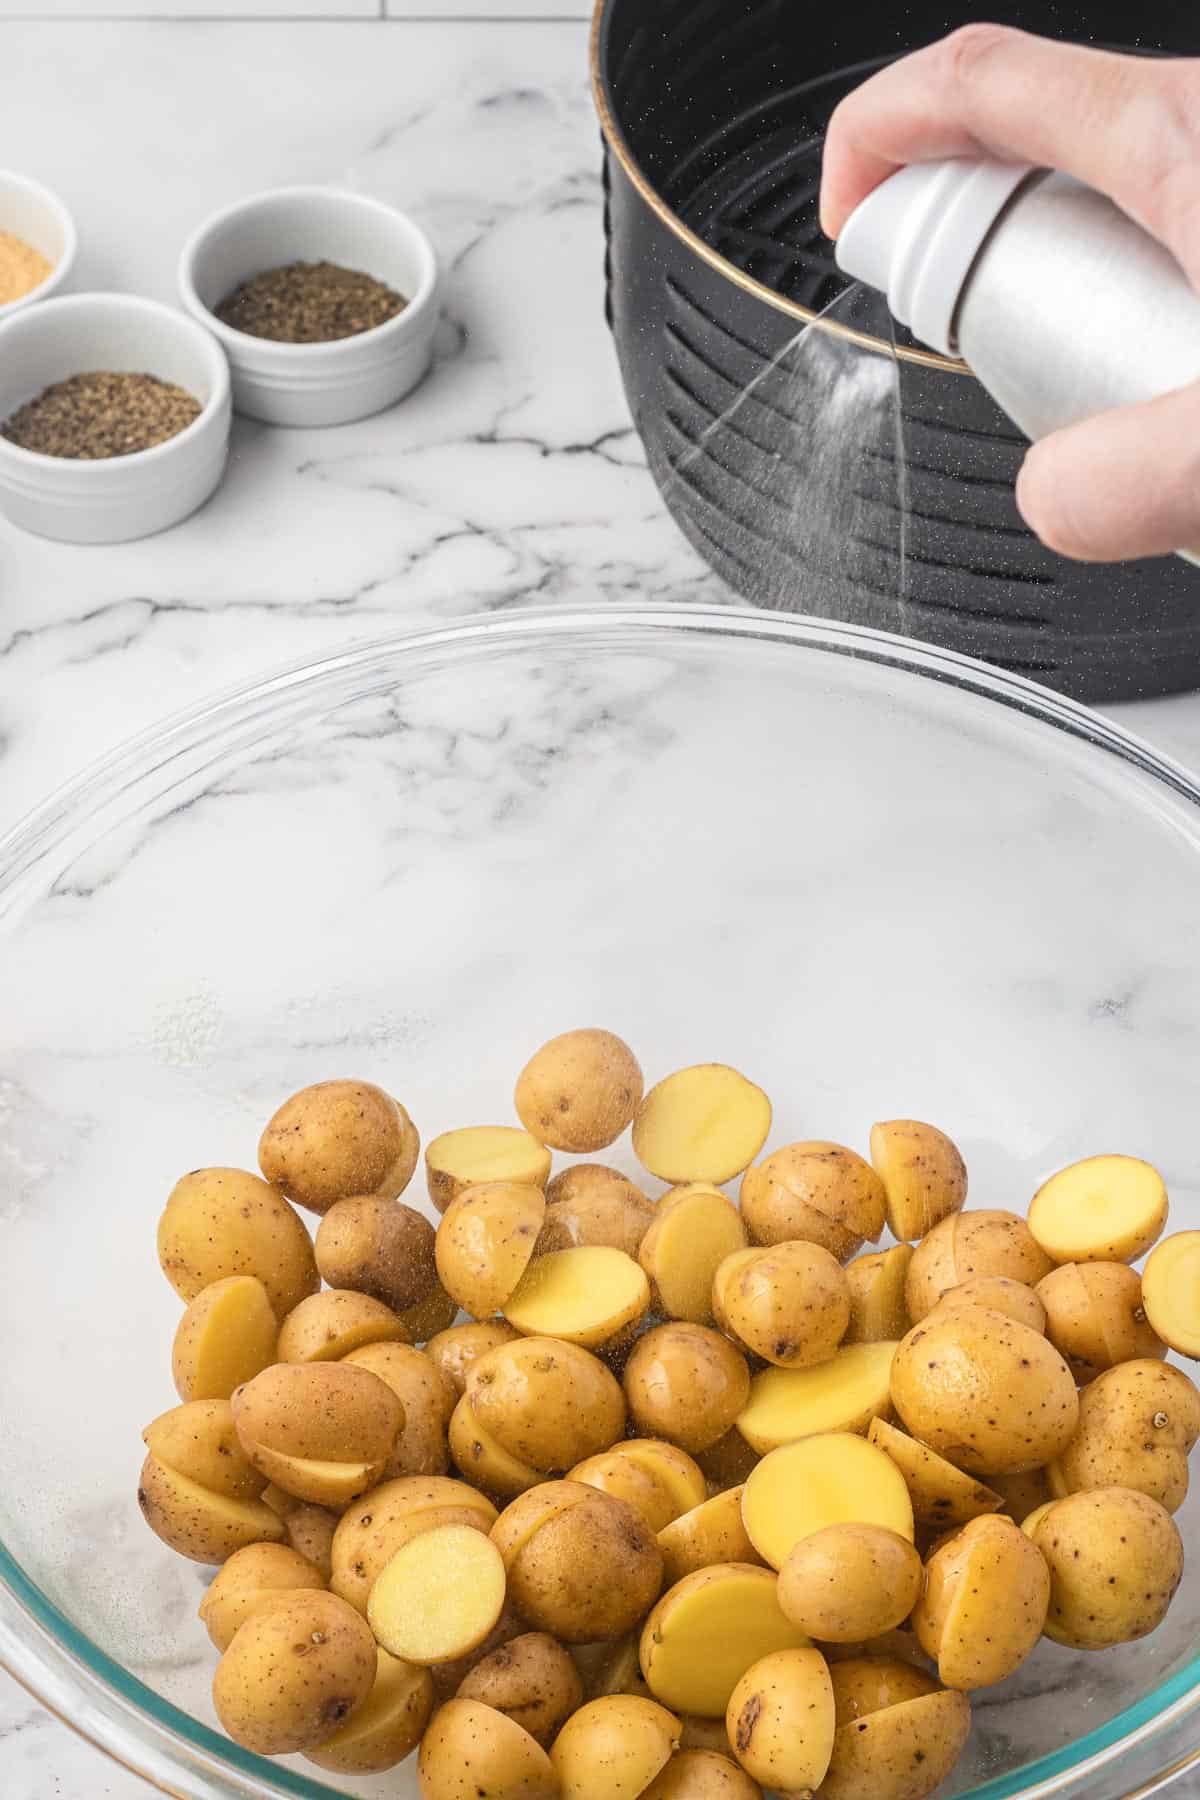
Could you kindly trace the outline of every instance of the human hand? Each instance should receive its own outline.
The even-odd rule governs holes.
[[[888,66],[849,95],[833,113],[826,139],[821,205],[822,227],[835,239],[852,210],[889,175],[908,163],[949,157],[986,155],[1060,169],[1102,191],[1173,253],[1195,287],[1200,288],[1200,60],[1132,57],[1042,39],[1004,27],[976,24]],[[1115,409],[1048,436],[1028,452],[1017,485],[1017,503],[1030,526],[1052,549],[1082,560],[1107,561],[1161,553],[1200,543],[1200,383],[1139,406]]]

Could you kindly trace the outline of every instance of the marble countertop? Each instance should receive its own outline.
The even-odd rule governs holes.
[[[226,484],[201,514],[159,539],[96,551],[44,543],[0,525],[0,830],[55,786],[130,734],[234,681],[395,628],[535,602],[723,596],[666,516],[645,469],[621,390],[603,316],[598,136],[588,91],[582,7],[512,4],[517,17],[426,21],[353,17],[377,6],[337,5],[343,20],[0,20],[5,156],[61,191],[81,227],[80,285],[136,290],[170,300],[180,244],[204,215],[250,190],[296,181],[335,181],[400,204],[427,226],[447,267],[447,301],[435,373],[396,411],[359,425],[318,433],[275,431],[238,421]],[[137,1800],[149,1790],[72,1736],[0,1675],[0,1792],[6,1800]],[[1200,698],[1187,697],[1120,708],[1122,721],[1183,761],[1200,767]],[[529,18],[547,9],[576,17]]]

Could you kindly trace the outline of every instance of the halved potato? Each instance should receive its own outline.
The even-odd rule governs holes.
[[[872,1418],[889,1413],[891,1408],[890,1377],[896,1345],[888,1341],[842,1346],[829,1361],[810,1368],[765,1370],[751,1380],[749,1402],[736,1420],[739,1432],[760,1455],[805,1437],[832,1432],[865,1432]]]
[[[1166,1223],[1169,1199],[1160,1173],[1141,1159],[1120,1155],[1102,1155],[1084,1159],[1057,1172],[1040,1187],[1029,1206],[1028,1221],[1033,1236],[1056,1264],[1094,1261],[1133,1262],[1155,1244]]]
[[[963,1208],[967,1193],[967,1172],[962,1156],[953,1142],[936,1127],[916,1120],[893,1120],[874,1124],[870,1134],[871,1160],[885,1187],[888,1225],[897,1240],[908,1241],[923,1238],[939,1221]]]
[[[868,1441],[886,1453],[897,1466],[909,1491],[915,1519],[936,1529],[963,1524],[977,1516],[998,1511],[1004,1506],[1001,1494],[961,1471],[927,1446],[881,1418],[873,1419],[867,1433]]]
[[[437,1271],[444,1288],[476,1320],[487,1320],[502,1309],[517,1287],[532,1258],[545,1216],[545,1198],[540,1188],[531,1184],[494,1181],[463,1187],[447,1207],[437,1232],[435,1250]]]
[[[846,1344],[882,1341],[899,1341],[910,1327],[905,1297],[905,1283],[913,1252],[911,1244],[900,1243],[887,1250],[859,1255],[846,1265],[845,1272],[850,1292],[851,1318],[844,1340]]]
[[[668,1317],[706,1325],[713,1320],[713,1277],[725,1258],[746,1246],[746,1232],[738,1210],[720,1189],[701,1182],[670,1190],[657,1204],[654,1219],[641,1242],[638,1259],[652,1282],[652,1310]]]
[[[228,1399],[236,1388],[276,1360],[276,1343],[279,1327],[267,1290],[257,1276],[230,1276],[209,1285],[190,1301],[177,1329],[172,1349],[172,1368],[176,1389],[184,1401]]]
[[[746,1532],[741,1514],[742,1486],[737,1486],[724,1491],[681,1514],[658,1532],[658,1543],[663,1554],[665,1579],[670,1585],[700,1569],[728,1562],[756,1564],[760,1559]]]
[[[456,1129],[434,1139],[427,1148],[425,1159],[429,1198],[439,1212],[445,1213],[453,1199],[465,1188],[482,1184],[499,1183],[528,1185],[544,1191],[552,1165],[551,1152],[528,1132],[515,1127],[479,1126]]]
[[[371,1587],[366,1616],[378,1642],[392,1655],[421,1667],[455,1661],[481,1644],[495,1627],[504,1605],[506,1582],[504,1562],[489,1537],[467,1525],[444,1525],[410,1540],[393,1554]]]
[[[881,1181],[868,1162],[845,1146],[821,1140],[796,1142],[775,1151],[745,1175],[740,1194],[743,1213],[752,1241],[764,1245],[799,1240],[820,1244],[841,1261],[857,1253],[864,1240],[877,1240],[885,1225],[885,1195]]]
[[[556,1338],[588,1348],[598,1347],[643,1316],[649,1307],[650,1289],[644,1270],[624,1252],[601,1246],[583,1246],[540,1257],[530,1264],[503,1309],[508,1322],[524,1335]]]
[[[736,1685],[749,1668],[775,1650],[806,1647],[810,1640],[782,1614],[776,1595],[776,1578],[769,1569],[733,1563],[702,1569],[676,1583],[652,1609],[641,1635],[640,1656],[643,1672],[654,1696],[673,1711],[723,1718]]]
[[[1173,1234],[1154,1249],[1147,1261],[1142,1276],[1142,1298],[1148,1320],[1159,1337],[1179,1354],[1200,1359],[1200,1230]]]
[[[678,1071],[658,1083],[644,1098],[633,1125],[633,1147],[640,1161],[652,1173],[673,1184],[700,1182],[721,1185],[743,1172],[759,1152],[771,1128],[771,1103],[763,1091],[734,1069],[722,1064],[702,1064]]]
[[[914,1536],[912,1505],[902,1475],[888,1456],[865,1439],[847,1432],[808,1437],[770,1452],[748,1478],[743,1492],[742,1513],[747,1534],[766,1563],[779,1570],[793,1547],[807,1536],[830,1525],[845,1523],[875,1524],[886,1528],[911,1542]]]

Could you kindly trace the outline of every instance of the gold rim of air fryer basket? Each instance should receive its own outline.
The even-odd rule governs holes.
[[[600,60],[601,29],[608,0],[595,0],[590,37],[590,68],[594,102],[605,141],[634,188],[660,221],[695,255],[736,286],[777,311],[805,325],[815,323],[824,330],[876,354],[893,355],[893,346],[889,341],[824,317],[751,277],[710,246],[679,218],[656,190],[635,159],[609,103]],[[918,347],[896,346],[894,354],[902,361],[960,376],[971,373],[963,361]]]

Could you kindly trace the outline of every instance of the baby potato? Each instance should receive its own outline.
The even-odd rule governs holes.
[[[1157,1170],[1139,1158],[1104,1154],[1077,1162],[1051,1176],[1038,1190],[1028,1208],[1029,1230],[1055,1264],[1097,1261],[1131,1263],[1146,1252],[1159,1237],[1166,1223],[1168,1208],[1167,1190]]]
[[[285,1318],[278,1334],[277,1360],[282,1363],[310,1363],[341,1360],[365,1345],[403,1340],[404,1333],[399,1317],[380,1302],[354,1290],[326,1289],[305,1299]]]
[[[425,1354],[430,1357],[460,1397],[465,1392],[468,1370],[479,1357],[503,1344],[518,1341],[520,1334],[504,1320],[494,1319],[452,1326],[438,1333],[425,1344]]]
[[[513,1501],[500,1516],[491,1534],[507,1568],[509,1597],[517,1611],[534,1627],[570,1644],[620,1637],[631,1631],[657,1597],[662,1579],[662,1558],[654,1536],[639,1514],[620,1500],[580,1483],[566,1481],[543,1484]]]
[[[625,1404],[620,1384],[599,1359],[577,1345],[547,1337],[528,1337],[502,1345],[479,1358],[468,1373],[465,1399],[475,1421],[506,1453],[542,1472],[564,1469],[615,1444],[625,1431]]]
[[[468,1396],[464,1394],[457,1404],[448,1426],[448,1443],[452,1462],[467,1481],[489,1494],[501,1499],[510,1499],[538,1485],[545,1473],[509,1453],[478,1420]]]
[[[499,1620],[505,1601],[506,1579],[503,1559],[489,1538],[468,1524],[445,1524],[413,1538],[392,1554],[370,1589],[366,1616],[377,1641],[391,1654],[422,1667],[450,1662],[470,1653],[486,1639]]]
[[[600,1246],[583,1246],[539,1256],[529,1265],[503,1309],[507,1319],[524,1335],[559,1338],[586,1348],[598,1348],[641,1319],[650,1305],[649,1281],[638,1263],[618,1250]]]
[[[1149,1324],[1162,1340],[1179,1354],[1200,1359],[1200,1231],[1184,1231],[1172,1235],[1156,1246],[1147,1260],[1142,1278],[1142,1300]]]
[[[602,1029],[577,1029],[552,1038],[537,1051],[519,1075],[515,1092],[515,1107],[522,1124],[530,1134],[550,1148],[576,1154],[589,1154],[614,1143],[635,1117],[645,1088],[641,1069],[630,1047],[617,1035]]]
[[[638,1258],[652,1284],[651,1310],[672,1318],[710,1325],[713,1317],[713,1284],[716,1271],[727,1256],[746,1247],[746,1232],[737,1208],[719,1189],[700,1182],[673,1189],[658,1202],[654,1219],[642,1241]]]
[[[943,1685],[964,1693],[1002,1681],[1020,1666],[1038,1643],[1045,1625],[1050,1597],[1050,1573],[1038,1547],[1012,1520],[997,1516],[979,1516],[931,1556],[926,1567],[924,1589],[913,1613],[913,1626],[922,1648],[936,1662]]]
[[[1119,1262],[1091,1262],[1062,1264],[1039,1282],[1036,1292],[1047,1314],[1046,1334],[1067,1363],[1077,1381],[1084,1384],[1118,1363],[1136,1359],[1165,1357],[1167,1349],[1148,1322],[1142,1302],[1142,1282],[1136,1271]]]
[[[365,1620],[334,1595],[323,1591],[303,1590],[282,1597],[269,1608],[249,1614],[222,1657],[213,1680],[213,1701],[222,1726],[235,1742],[262,1755],[272,1756],[315,1749],[330,1737],[370,1695],[377,1673],[376,1647]]]
[[[896,1351],[891,1378],[892,1400],[907,1430],[931,1449],[973,1474],[1016,1473],[1043,1465],[1063,1450],[1076,1429],[1079,1409],[1075,1386],[1066,1364],[1044,1337],[1005,1315],[966,1306],[924,1321],[910,1332]]]
[[[882,1182],[868,1163],[849,1148],[824,1141],[803,1141],[775,1151],[744,1177],[740,1195],[743,1216],[752,1241],[767,1246],[797,1239],[817,1243],[842,1262],[854,1255],[866,1240],[876,1241],[885,1226],[885,1194]]]
[[[187,1303],[213,1284],[231,1276],[254,1275],[264,1286],[277,1318],[282,1318],[320,1285],[312,1245],[301,1220],[273,1185],[236,1168],[209,1168],[188,1173],[173,1187],[158,1225],[157,1246],[160,1265],[177,1294]]]
[[[353,1195],[335,1202],[322,1218],[314,1241],[318,1271],[329,1288],[360,1292],[396,1311],[403,1311],[424,1301],[436,1285],[434,1229],[428,1220],[410,1206],[382,1194]]]
[[[655,1206],[635,1184],[617,1170],[598,1164],[576,1164],[554,1177],[546,1187],[546,1218],[537,1247],[537,1255],[577,1246],[598,1245],[621,1250],[636,1259],[646,1233],[655,1218]]]
[[[837,1728],[890,1706],[939,1691],[937,1681],[922,1669],[901,1658],[872,1655],[858,1655],[829,1663],[834,1699]]]
[[[182,1404],[157,1417],[141,1434],[151,1456],[190,1481],[228,1498],[251,1500],[265,1498],[266,1481],[245,1456],[238,1441],[228,1400],[203,1400]]]
[[[528,1628],[507,1599],[494,1629],[472,1652],[451,1662],[438,1665],[431,1670],[436,1702],[439,1706],[455,1696],[462,1684],[474,1669],[494,1652],[527,1632]]]
[[[758,1454],[735,1426],[708,1449],[696,1453],[695,1460],[704,1473],[712,1489],[719,1490],[741,1485],[758,1462]]]
[[[1185,1372],[1165,1363],[1145,1359],[1120,1363],[1099,1376],[1079,1393],[1079,1422],[1074,1436],[1047,1470],[1051,1493],[1058,1498],[1074,1492],[1117,1486],[1146,1493],[1172,1514],[1182,1505],[1189,1489],[1188,1455],[1200,1436],[1200,1393]]]
[[[264,1600],[295,1589],[323,1589],[326,1585],[319,1568],[284,1544],[258,1543],[239,1550],[225,1562],[207,1590],[199,1608],[199,1616],[217,1650],[223,1653],[229,1646],[237,1630]]]
[[[784,1560],[779,1575],[778,1596],[781,1609],[803,1631],[817,1639],[835,1643],[856,1643],[869,1640],[898,1627],[911,1613],[921,1593],[923,1574],[922,1563],[911,1540],[885,1527],[859,1523],[840,1523],[823,1527],[795,1544]]]
[[[679,1743],[679,1719],[652,1700],[626,1695],[611,1695],[589,1702],[566,1721],[549,1755],[561,1785],[562,1800],[635,1800],[668,1762]]]
[[[469,1525],[486,1536],[498,1517],[495,1508],[484,1496],[462,1482],[444,1478],[409,1478],[387,1481],[350,1506],[339,1521],[333,1538],[331,1588],[365,1616],[371,1587],[394,1553],[414,1538],[446,1524]]]
[[[1024,1528],[1050,1568],[1050,1599],[1044,1632],[1056,1642],[1081,1650],[1099,1650],[1146,1636],[1160,1625],[1182,1578],[1183,1544],[1170,1513],[1148,1495],[1115,1486],[1078,1493],[1051,1502],[1026,1521]]]
[[[507,1182],[489,1182],[463,1188],[448,1205],[437,1232],[435,1250],[438,1275],[447,1292],[476,1319],[485,1319],[500,1310],[514,1293],[532,1257],[545,1215],[545,1198],[539,1187]]]
[[[890,1378],[896,1344],[873,1342],[839,1348],[828,1362],[810,1368],[792,1369],[769,1368],[756,1375],[751,1382],[748,1402],[736,1421],[739,1432],[760,1456],[801,1438],[831,1432],[865,1432],[871,1420],[891,1409]]]
[[[1052,1260],[1034,1238],[1026,1221],[1014,1213],[999,1209],[966,1210],[946,1217],[917,1245],[906,1278],[905,1293],[908,1312],[915,1325],[928,1314],[947,1291],[979,1276],[1003,1276],[1032,1287],[1052,1270]]]
[[[229,1398],[234,1389],[276,1360],[276,1343],[279,1327],[266,1287],[255,1276],[232,1276],[213,1283],[199,1292],[187,1307],[174,1337],[171,1367],[176,1388],[184,1402]]]
[[[728,1489],[682,1513],[658,1532],[658,1544],[663,1555],[665,1581],[671,1585],[697,1570],[725,1562],[756,1563],[759,1557],[746,1532],[741,1515],[742,1486]]]
[[[453,1325],[458,1315],[458,1304],[437,1281],[425,1299],[397,1314],[404,1331],[404,1341],[414,1345],[424,1345],[435,1336]]]
[[[335,1079],[308,1086],[287,1099],[269,1121],[259,1142],[259,1165],[266,1180],[278,1187],[292,1203],[323,1216],[341,1199],[371,1195],[395,1199],[410,1182],[419,1156],[419,1136],[405,1109],[382,1089],[370,1083]]]
[[[455,1197],[468,1187],[496,1184],[528,1186],[544,1191],[553,1162],[550,1151],[526,1130],[504,1126],[464,1127],[443,1134],[429,1144],[425,1157],[428,1194],[437,1211],[444,1214]]]
[[[477,1700],[510,1717],[543,1746],[549,1746],[567,1719],[583,1705],[583,1686],[575,1663],[561,1644],[545,1633],[526,1633],[516,1637],[478,1662],[459,1685],[459,1697]]]
[[[330,1581],[332,1570],[332,1543],[339,1520],[337,1514],[319,1506],[296,1503],[284,1518],[284,1526],[289,1547],[314,1565],[320,1572],[326,1584]]]
[[[835,1709],[829,1671],[820,1652],[813,1648],[789,1648],[770,1653],[747,1670],[731,1693],[726,1715],[726,1728],[740,1765],[753,1779],[773,1789],[808,1794],[819,1786],[829,1765],[835,1728]]]
[[[344,1360],[349,1365],[365,1368],[384,1382],[402,1403],[405,1422],[385,1473],[385,1479],[407,1476],[445,1475],[449,1465],[447,1426],[457,1400],[453,1385],[427,1353],[405,1343],[377,1342],[353,1351]]]
[[[723,1564],[697,1571],[670,1587],[650,1612],[640,1636],[640,1658],[643,1672],[654,1697],[676,1712],[723,1719],[736,1685],[751,1667],[774,1651],[808,1646],[808,1639],[783,1613],[778,1603],[776,1578],[770,1570],[751,1565]]]
[[[221,1564],[236,1551],[250,1544],[281,1541],[285,1535],[284,1523],[260,1500],[234,1497],[194,1482],[149,1454],[141,1469],[137,1498],[146,1523],[168,1546],[189,1559],[208,1564]]]
[[[640,1800],[762,1800],[762,1790],[729,1756],[706,1750],[679,1750],[672,1756],[651,1784],[643,1790]]]
[[[712,1289],[712,1302],[719,1324],[731,1337],[765,1360],[783,1368],[797,1368],[827,1362],[834,1355],[846,1331],[850,1316],[849,1284],[836,1258],[819,1244],[799,1241],[740,1250],[724,1258],[716,1272]]]
[[[1037,1292],[1024,1283],[1005,1276],[976,1276],[946,1291],[926,1318],[964,1306],[980,1307],[1004,1314],[1044,1336],[1046,1330],[1047,1317],[1045,1307]]]
[[[915,1520],[939,1530],[951,1525],[961,1525],[980,1515],[1000,1511],[1002,1504],[1001,1494],[964,1473],[926,1446],[881,1418],[873,1419],[867,1434],[869,1442],[885,1452],[896,1465],[907,1486]]]
[[[404,1408],[388,1386],[367,1370],[344,1363],[275,1364],[236,1391],[230,1403],[240,1444],[252,1464],[271,1481],[299,1499],[338,1509],[381,1480],[404,1424]]]
[[[880,1526],[911,1542],[914,1530],[911,1503],[901,1473],[884,1453],[856,1434],[838,1433],[806,1438],[769,1453],[749,1476],[742,1493],[743,1526],[759,1554],[772,1568],[781,1569],[793,1548],[802,1540],[830,1525],[857,1524]]]
[[[707,1500],[707,1482],[697,1464],[679,1448],[664,1441],[632,1439],[614,1444],[612,1449],[584,1460],[569,1471],[567,1479],[589,1485],[625,1501],[641,1514],[652,1531],[658,1534],[674,1520]]]
[[[843,1341],[847,1344],[896,1341],[903,1337],[911,1325],[905,1301],[905,1281],[914,1250],[909,1243],[900,1243],[887,1250],[859,1255],[847,1264],[845,1269],[851,1308],[850,1322]]]
[[[716,1330],[686,1322],[676,1322],[655,1327],[640,1337],[625,1367],[624,1388],[630,1414],[640,1434],[666,1439],[694,1455],[718,1443],[744,1410],[750,1395],[750,1375],[744,1356]]]
[[[633,1124],[633,1149],[640,1162],[653,1174],[673,1185],[696,1183],[725,1184],[746,1169],[760,1150],[770,1130],[773,1109],[767,1095],[738,1071],[722,1064],[704,1064],[685,1068],[663,1079],[645,1096]]]
[[[335,1734],[314,1750],[307,1751],[307,1759],[323,1770],[350,1775],[380,1773],[395,1767],[416,1749],[434,1708],[433,1680],[429,1671],[406,1663],[378,1647],[376,1677],[370,1693]]]
[[[545,1750],[512,1719],[479,1701],[454,1697],[437,1710],[423,1736],[418,1761],[418,1779],[423,1800],[477,1800],[481,1792],[490,1800],[560,1800],[560,1781]]]
[[[874,1124],[870,1134],[870,1158],[885,1190],[888,1227],[899,1241],[921,1239],[944,1219],[962,1210],[967,1195],[967,1172],[962,1156],[952,1141],[934,1126],[914,1120],[894,1120]]]
[[[964,1695],[944,1689],[888,1705],[836,1728],[831,1757],[821,1792],[821,1800],[923,1800],[950,1774],[970,1734],[970,1703]]]

